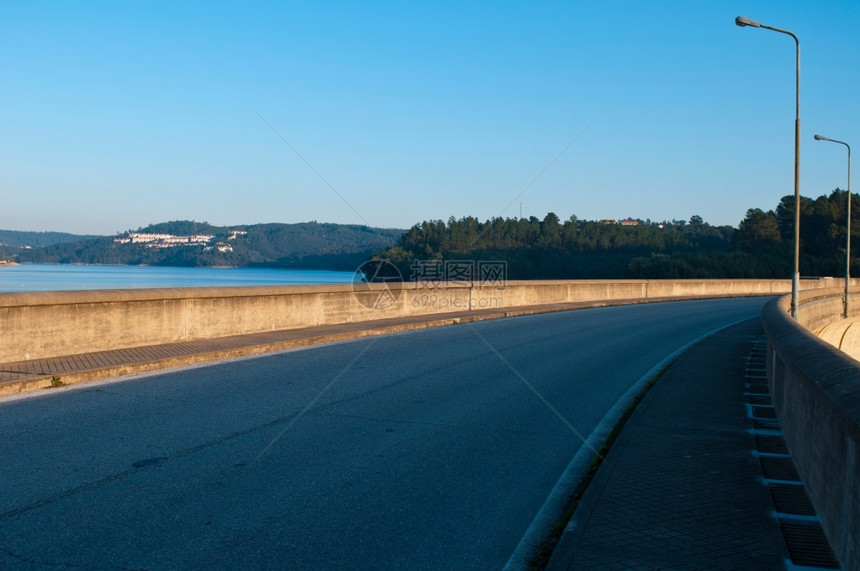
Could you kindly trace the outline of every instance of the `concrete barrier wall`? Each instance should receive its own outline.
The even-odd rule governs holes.
[[[783,294],[791,288],[789,280],[628,280],[560,281],[509,281],[497,287],[450,283],[429,287],[418,284],[356,284],[313,286],[272,286],[0,293],[0,363],[241,334],[426,314],[564,303],[699,298],[709,297]],[[804,280],[803,288],[819,288],[829,284],[821,280]]]
[[[848,354],[856,359],[860,359],[860,294],[852,294],[849,306],[849,316],[844,318],[844,291],[832,291],[828,290],[819,292],[804,300],[803,310],[800,314],[803,325],[819,338]]]
[[[860,360],[860,317],[852,317],[850,318],[832,322],[814,330],[813,333],[819,338],[825,341],[856,359]]]
[[[839,561],[844,569],[860,569],[860,442],[860,361],[815,336],[809,328],[817,328],[827,321],[837,322],[843,319],[842,290],[836,289],[828,291],[802,292],[799,299],[797,321],[790,317],[790,298],[785,296],[766,304],[761,318],[767,337],[768,351],[767,370],[774,405],[784,437],[800,476],[819,515],[824,529]]]

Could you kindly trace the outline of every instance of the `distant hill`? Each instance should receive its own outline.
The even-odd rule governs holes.
[[[85,240],[97,238],[99,236],[93,235],[81,235],[59,232],[43,232],[0,230],[0,246],[5,246],[15,248],[32,248],[48,246],[65,242],[69,242]]]
[[[192,221],[172,221],[152,225],[109,237],[82,237],[70,235],[71,239],[25,249],[2,248],[0,256],[24,263],[71,263],[137,265],[264,267],[354,270],[374,252],[391,248],[405,230],[372,228],[367,226],[319,223],[235,225],[227,227]]]

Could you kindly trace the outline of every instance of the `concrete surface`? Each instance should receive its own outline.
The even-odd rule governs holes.
[[[294,329],[478,310],[502,311],[514,307],[577,303],[623,303],[670,299],[695,299],[715,297],[772,295],[787,292],[791,285],[785,280],[560,280],[556,281],[509,281],[497,286],[453,282],[428,285],[410,283],[303,286],[275,286],[0,293],[0,363],[42,359],[68,355]],[[803,281],[803,288],[819,288],[831,282],[816,279]]]
[[[813,335],[804,325],[811,319],[820,322],[828,320],[824,307],[830,307],[830,319],[837,321],[842,308],[840,293],[836,291],[830,300],[813,298],[808,317],[805,296],[801,296],[797,321],[789,317],[789,300],[784,296],[765,305],[762,318],[768,341],[767,369],[775,411],[782,425],[787,445],[838,559],[846,569],[860,569],[860,445],[860,362]]]

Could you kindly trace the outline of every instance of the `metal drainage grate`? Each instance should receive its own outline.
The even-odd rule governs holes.
[[[770,405],[771,401],[770,395],[758,394],[750,394],[748,397],[749,402],[754,406],[759,405]]]
[[[840,569],[818,520],[814,507],[808,497],[791,459],[783,438],[780,434],[780,426],[772,405],[767,382],[762,382],[760,372],[764,359],[764,337],[760,337],[748,357],[747,372],[747,396],[751,412],[751,423],[755,429],[773,431],[774,434],[755,434],[755,442],[762,471],[766,479],[765,484],[769,490],[790,559],[793,565],[813,569]]]
[[[800,479],[790,458],[767,456],[760,456],[759,459],[765,477],[770,480],[793,481],[799,482]]]
[[[774,408],[771,406],[753,406],[753,414],[755,418],[760,419],[777,419],[776,414]]]
[[[749,392],[754,394],[761,395],[769,395],[769,387],[767,382],[748,381]]]
[[[759,452],[766,454],[777,454],[788,455],[788,450],[782,437],[780,436],[765,435],[757,434],[755,437],[756,447]]]
[[[775,431],[779,431],[779,422],[775,419],[767,419],[757,418],[753,417],[752,422],[755,429]]]
[[[799,566],[824,568],[829,569],[839,569],[840,567],[834,556],[820,525],[810,525],[803,523],[798,523],[781,521],[780,525],[792,563]]]
[[[813,517],[817,515],[815,510],[802,485],[783,484],[773,483],[768,486],[776,511],[780,514],[787,514]]]

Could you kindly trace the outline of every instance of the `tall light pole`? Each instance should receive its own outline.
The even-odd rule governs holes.
[[[745,17],[739,16],[735,20],[736,25],[743,27],[747,26],[766,29],[789,35],[793,38],[796,44],[796,103],[795,136],[794,190],[795,202],[794,243],[794,271],[792,280],[791,311],[792,317],[797,318],[798,295],[799,290],[800,226],[800,193],[799,184],[800,156],[800,45],[797,36],[790,31],[765,25]]]
[[[844,317],[848,319],[849,315],[850,272],[850,257],[851,235],[851,202],[852,200],[850,187],[851,157],[850,146],[846,143],[842,141],[832,139],[816,134],[813,139],[817,140],[828,141],[844,145],[847,149],[848,164],[847,171],[847,227],[846,250],[846,271],[844,301]]]

